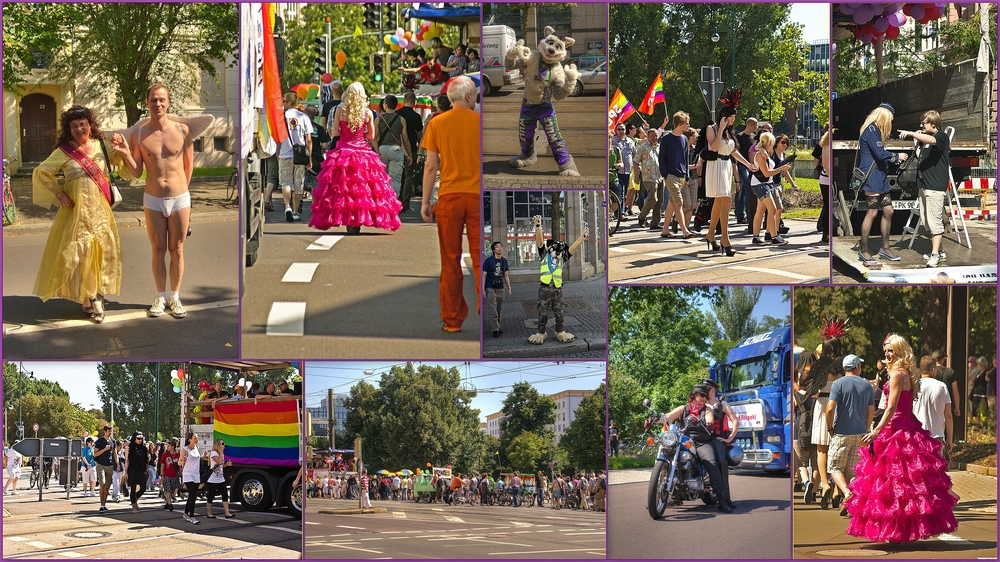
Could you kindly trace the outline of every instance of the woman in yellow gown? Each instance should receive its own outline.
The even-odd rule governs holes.
[[[83,310],[97,323],[102,322],[105,314],[104,295],[119,293],[122,273],[122,254],[118,230],[109,200],[108,166],[100,142],[104,137],[90,108],[74,105],[60,115],[60,129],[55,151],[33,171],[33,200],[35,204],[48,208],[55,204],[59,206],[50,231],[32,294],[46,301],[52,297],[72,300],[83,305]],[[61,186],[55,177],[60,170],[65,175]],[[100,184],[93,178],[103,178]]]

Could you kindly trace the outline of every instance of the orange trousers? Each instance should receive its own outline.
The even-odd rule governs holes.
[[[465,230],[472,258],[477,261],[481,256],[481,197],[474,193],[455,193],[441,196],[433,209],[438,230],[441,266],[439,293],[442,320],[447,328],[459,329],[468,315],[469,309],[463,294],[464,279],[462,257],[462,235]],[[481,275],[479,267],[473,267],[477,297],[476,303],[477,313],[480,309]]]

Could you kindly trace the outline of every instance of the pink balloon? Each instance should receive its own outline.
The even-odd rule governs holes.
[[[890,27],[889,24],[888,18],[884,17],[880,17],[874,21],[874,25],[875,29],[880,33],[884,33]]]
[[[900,27],[905,24],[906,18],[900,11],[896,13],[892,14],[888,17],[890,26],[896,27]]]
[[[860,37],[860,40],[864,43],[871,43],[873,39],[874,38],[870,35],[862,33]]]

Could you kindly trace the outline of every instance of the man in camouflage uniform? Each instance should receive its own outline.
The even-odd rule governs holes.
[[[568,342],[575,339],[574,335],[564,331],[562,276],[562,267],[578,250],[589,233],[588,229],[584,227],[580,237],[568,247],[563,242],[543,239],[541,216],[534,216],[533,221],[535,228],[536,242],[541,260],[540,275],[541,284],[539,289],[537,306],[538,310],[538,332],[529,337],[529,343],[542,344],[546,338],[546,327],[550,311],[555,317],[555,325],[556,339],[561,342]]]

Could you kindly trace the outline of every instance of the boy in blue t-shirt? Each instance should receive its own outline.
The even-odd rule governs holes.
[[[484,261],[482,269],[485,273],[485,299],[488,303],[491,314],[492,334],[496,339],[502,332],[500,326],[502,305],[506,295],[512,294],[509,278],[509,266],[506,258],[502,257],[503,246],[502,242],[495,242],[491,245],[492,255]]]

